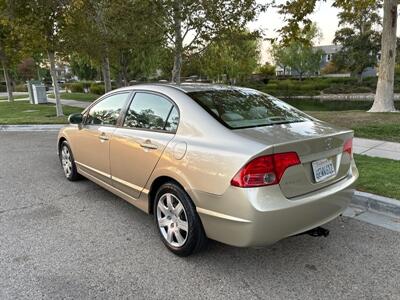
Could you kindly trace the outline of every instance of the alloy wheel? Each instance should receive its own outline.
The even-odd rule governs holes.
[[[68,147],[65,144],[62,148],[61,153],[61,161],[64,172],[66,177],[68,177],[71,175],[72,171],[72,163],[71,154]]]
[[[185,243],[188,237],[188,222],[186,212],[184,207],[178,197],[171,193],[164,193],[160,198],[157,205],[157,220],[160,232],[164,238],[171,246],[176,247],[182,247]]]

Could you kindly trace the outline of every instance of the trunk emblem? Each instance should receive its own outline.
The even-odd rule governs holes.
[[[325,146],[326,150],[330,150],[332,147],[332,143],[333,139],[331,138],[327,138],[325,141]]]

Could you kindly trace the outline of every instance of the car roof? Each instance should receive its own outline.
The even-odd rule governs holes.
[[[234,86],[221,84],[199,83],[183,83],[179,84],[171,83],[141,83],[137,84],[121,89],[137,89],[142,88],[157,89],[157,87],[168,87],[176,89],[186,93],[203,91],[232,90],[244,90],[249,88],[238,87]]]

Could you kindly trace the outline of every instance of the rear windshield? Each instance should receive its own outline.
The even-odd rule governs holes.
[[[234,129],[254,127],[299,122],[309,120],[306,115],[282,101],[268,95],[252,90],[230,90],[215,90],[191,92],[187,94],[203,107],[215,118],[229,128]]]

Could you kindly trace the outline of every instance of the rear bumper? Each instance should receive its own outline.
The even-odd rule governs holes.
[[[195,201],[197,209],[206,233],[209,238],[231,245],[241,247],[270,245],[282,239],[308,230],[329,222],[338,216],[346,209],[350,202],[354,191],[353,185],[358,177],[358,171],[353,161],[348,175],[338,182],[323,189],[290,200],[284,197],[279,186],[246,189],[234,187],[230,187],[223,195],[219,196],[197,191],[192,191],[192,196]]]

